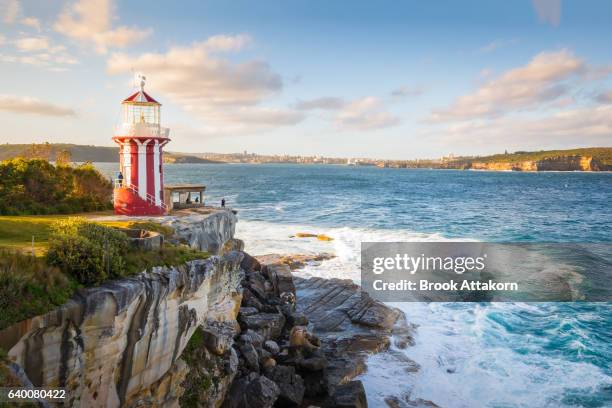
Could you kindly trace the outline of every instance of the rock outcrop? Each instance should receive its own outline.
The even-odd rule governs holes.
[[[236,321],[241,296],[238,290],[241,278],[240,265],[243,253],[233,252],[224,256],[190,262],[180,267],[158,267],[134,277],[107,283],[99,287],[85,289],[63,306],[45,315],[27,320],[0,332],[1,347],[8,351],[8,358],[21,367],[34,386],[67,388],[67,406],[107,407],[128,406],[176,406],[182,393],[181,385],[188,371],[186,364],[179,357],[197,327]]]
[[[540,160],[533,160],[509,162],[472,162],[469,168],[476,170],[520,171],[600,171],[609,170],[609,166],[607,166],[590,156],[573,155],[571,156],[562,156],[545,158]]]
[[[405,322],[400,311],[373,300],[356,285],[349,281],[317,279],[304,280],[292,276],[290,265],[297,267],[320,258],[301,256],[293,260],[288,256],[271,255],[255,258],[245,254],[242,264],[245,274],[242,304],[238,317],[242,333],[235,338],[234,346],[239,362],[238,373],[223,404],[225,408],[256,408],[315,406],[338,407],[368,407],[363,384],[354,378],[364,371],[367,355],[388,349],[391,334],[400,321]],[[251,397],[256,391],[258,398]]]
[[[217,255],[234,250],[243,251],[244,244],[239,240],[234,238],[235,229],[237,221],[236,215],[230,210],[206,208],[202,210],[192,209],[184,212],[177,216],[165,217],[162,223],[173,228],[178,241],[187,244],[193,248],[210,253],[210,254]]]
[[[348,280],[313,278],[308,279],[294,278],[298,300],[296,310],[307,317],[313,332],[321,341],[321,347],[328,362],[324,385],[333,397],[335,387],[344,384],[366,371],[366,360],[369,355],[387,350],[391,341],[391,335],[395,333],[396,341],[406,340],[409,345],[411,332],[406,324],[403,314],[397,309],[391,308],[372,298],[365,292],[361,291],[359,286]]]

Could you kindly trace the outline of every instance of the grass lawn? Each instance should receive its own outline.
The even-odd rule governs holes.
[[[113,214],[112,210],[102,212],[94,212],[81,214],[59,215],[19,216],[0,216],[0,248],[4,247],[10,249],[31,252],[32,246],[32,240],[34,237],[34,250],[36,255],[41,255],[46,252],[50,228],[55,221],[72,217],[79,217],[90,218]],[[128,227],[132,222],[120,222],[101,222],[104,224],[119,227]]]
[[[112,211],[83,214],[46,216],[0,216],[0,330],[22,320],[45,313],[66,302],[73,294],[76,289],[82,286],[76,277],[65,271],[49,265],[45,256],[52,225],[55,221],[77,216],[88,218],[112,215]],[[124,256],[125,266],[114,279],[135,274],[156,266],[170,266],[179,265],[192,260],[209,258],[208,253],[192,249],[184,245],[173,245],[167,241],[160,251],[145,251],[130,249]],[[148,221],[96,221],[109,227],[136,228],[156,231],[168,237],[174,233],[173,229]],[[36,256],[31,256],[32,235],[35,243],[34,251]]]

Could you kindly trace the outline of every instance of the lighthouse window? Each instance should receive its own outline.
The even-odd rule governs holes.
[[[124,119],[126,123],[142,123],[159,124],[159,106],[142,105],[138,105],[126,104],[124,107]]]

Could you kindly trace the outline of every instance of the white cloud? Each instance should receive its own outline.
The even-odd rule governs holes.
[[[44,37],[30,37],[26,38],[22,38],[15,41],[15,45],[17,49],[23,52],[36,51],[45,50],[49,48],[50,44],[48,38]]]
[[[392,96],[397,97],[404,97],[417,96],[422,95],[425,91],[423,87],[419,86],[402,86],[393,90],[391,93]]]
[[[280,126],[289,126],[294,125],[304,119],[304,114],[289,109],[273,108],[260,106],[264,101],[280,92],[284,86],[280,76],[272,70],[267,62],[255,60],[235,62],[222,57],[219,53],[241,50],[251,39],[245,35],[236,36],[215,36],[188,46],[173,47],[164,53],[147,53],[136,56],[132,56],[122,53],[115,53],[107,60],[107,71],[113,75],[130,73],[132,69],[142,72],[148,77],[147,88],[153,93],[161,93],[200,121],[208,133],[223,134],[251,133]]]
[[[21,10],[19,0],[0,0],[0,13],[2,16],[3,23],[10,24],[14,23]]]
[[[72,109],[41,101],[35,98],[29,97],[10,95],[0,95],[0,111],[10,112],[20,114],[35,114],[47,116],[74,116],[76,112]]]
[[[564,81],[574,76],[586,73],[587,69],[583,61],[567,50],[562,50],[555,52],[544,52],[537,55],[525,66],[510,70],[496,78],[487,82],[474,92],[459,98],[448,108],[433,111],[429,119],[430,122],[440,122],[460,120],[467,120],[500,115],[512,111],[540,107],[547,102],[551,102],[566,94],[567,88]]]
[[[150,35],[153,30],[126,26],[112,27],[112,21],[116,18],[114,12],[115,7],[113,0],[79,0],[70,6],[67,6],[59,16],[54,25],[56,31],[77,40],[87,42],[93,42],[96,47],[96,51],[100,53],[106,53],[109,48],[123,48],[131,44],[141,41]]]
[[[20,23],[23,25],[28,26],[33,28],[40,32],[41,31],[41,27],[39,19],[32,17],[27,17],[22,19],[21,18]]]
[[[209,51],[208,44],[205,40],[186,47],[173,47],[165,53],[147,53],[136,56],[130,56],[126,54],[113,54],[107,62],[107,67],[110,74],[130,73],[132,69],[143,72],[147,75],[152,89],[156,89],[187,108],[194,109],[219,105],[246,105],[259,103],[263,98],[282,90],[282,81],[280,76],[271,70],[267,62],[261,61],[231,62]]]
[[[204,42],[204,46],[211,51],[223,51],[227,52],[234,51],[238,51],[242,49],[251,42],[251,37],[247,35],[243,34],[233,36],[229,35],[217,35],[210,37]]]
[[[346,103],[342,98],[334,97],[323,97],[310,100],[301,100],[296,103],[296,109],[301,110],[314,110],[318,109],[323,110],[338,110],[344,107]]]
[[[541,21],[546,22],[554,26],[558,26],[560,24],[561,16],[561,0],[532,0],[533,5]]]
[[[541,146],[557,143],[562,143],[578,145],[583,144],[603,144],[608,145],[612,132],[612,105],[603,105],[599,106],[568,109],[542,117],[502,117],[491,120],[484,120],[459,123],[448,127],[442,131],[435,130],[437,135],[441,135],[446,143],[459,142],[468,143],[472,145],[481,143],[510,144],[517,146]]]
[[[4,40],[7,44],[11,44],[20,53],[14,54],[0,54],[0,61],[7,63],[17,63],[42,67],[55,71],[62,70],[66,70],[67,66],[77,64],[78,60],[68,53],[65,46],[61,45],[53,45],[48,37],[40,36],[35,37],[27,37],[14,40]]]
[[[378,98],[370,96],[353,101],[348,104],[340,111],[336,117],[336,123],[342,128],[357,130],[374,130],[398,125],[400,121],[399,118],[384,110],[384,106]]]

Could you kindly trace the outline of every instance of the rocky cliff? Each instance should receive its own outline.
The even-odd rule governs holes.
[[[328,259],[327,253],[315,258],[269,256],[256,259],[243,252],[229,250],[243,245],[233,237],[236,218],[232,212],[221,210],[206,218],[196,214],[165,219],[177,230],[177,238],[197,248],[224,254],[174,267],[157,267],[133,277],[109,282],[98,287],[83,289],[65,305],[45,315],[23,321],[0,332],[0,348],[7,351],[7,358],[0,362],[0,377],[12,379],[6,385],[26,387],[61,387],[67,389],[65,406],[86,407],[130,407],[153,406],[167,407],[266,408],[291,406],[368,407],[363,384],[353,379],[364,371],[367,355],[388,349],[392,335],[406,344],[410,341],[408,328],[400,312],[370,298],[350,281],[294,279],[291,270],[309,261]]]
[[[577,155],[571,156],[562,156],[545,158],[540,160],[533,160],[510,162],[472,162],[469,168],[476,170],[518,171],[599,171],[608,170],[608,168],[593,157]]]
[[[172,227],[174,230],[178,241],[185,243],[193,248],[211,253],[216,255],[233,250],[243,250],[243,245],[242,241],[235,239],[234,236],[237,219],[236,215],[231,210],[221,209],[206,209],[199,210],[193,209],[182,213],[176,216],[166,217],[162,220],[162,224]]]
[[[241,298],[239,291],[241,253],[233,252],[224,256],[191,262],[176,268],[159,267],[135,277],[107,283],[99,287],[84,290],[62,307],[48,314],[24,321],[1,332],[1,347],[8,351],[8,359],[21,368],[34,386],[65,387],[68,395],[67,406],[95,407],[138,406],[175,406],[182,392],[180,385],[188,371],[186,365],[179,357],[197,327],[225,323],[234,324]]]

